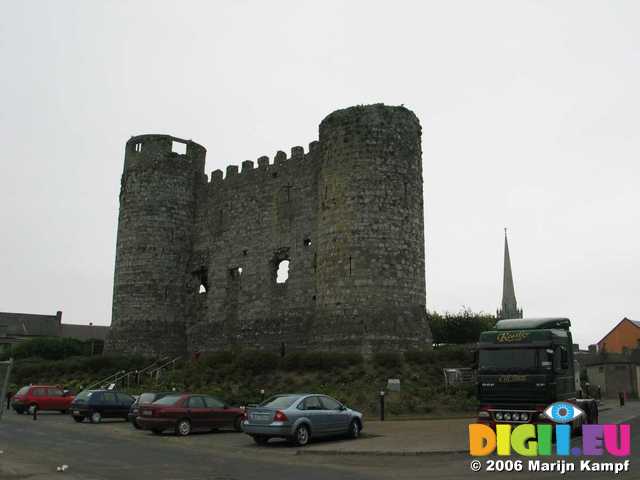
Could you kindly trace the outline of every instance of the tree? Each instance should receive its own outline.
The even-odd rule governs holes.
[[[482,312],[475,313],[468,308],[463,308],[459,313],[455,314],[447,312],[442,315],[436,312],[428,312],[427,314],[433,337],[433,344],[460,344],[473,343],[477,342],[482,331],[490,330],[495,324],[496,320],[495,316]]]

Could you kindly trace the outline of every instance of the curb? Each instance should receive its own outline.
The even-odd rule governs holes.
[[[467,454],[469,450],[458,450],[406,451],[386,451],[382,450],[358,451],[332,450],[297,450],[295,455],[308,455],[331,456],[337,455],[344,456],[422,456],[452,454]]]

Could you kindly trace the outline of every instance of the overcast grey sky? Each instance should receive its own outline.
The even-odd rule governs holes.
[[[61,308],[64,322],[110,324],[119,185],[125,140],[138,133],[165,133],[192,139],[208,148],[206,172],[317,140],[317,126],[324,116],[337,108],[368,103],[404,104],[418,115],[423,127],[427,288],[428,309],[456,311],[463,306],[494,313],[501,299],[503,227],[508,227],[517,299],[526,316],[566,315],[574,320],[576,339],[583,345],[597,341],[624,316],[640,319],[639,289],[640,177],[640,2],[634,1],[328,1],[0,1],[0,132],[2,143],[0,186],[0,310],[49,314]]]

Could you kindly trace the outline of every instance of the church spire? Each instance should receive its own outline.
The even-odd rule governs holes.
[[[497,315],[498,319],[511,318],[522,318],[522,310],[518,310],[515,294],[511,264],[507,236],[507,230],[505,227],[504,259],[503,282],[502,308],[498,310]]]

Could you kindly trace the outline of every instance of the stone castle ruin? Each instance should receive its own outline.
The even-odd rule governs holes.
[[[127,141],[121,187],[114,284],[112,324],[106,348],[111,351],[148,354],[181,354],[241,347],[283,351],[306,350],[374,352],[429,348],[431,337],[426,318],[425,269],[421,143],[421,129],[418,119],[408,108],[379,105],[349,107],[329,114],[319,126],[319,141],[312,142],[305,154],[303,147],[292,147],[290,157],[280,150],[271,164],[267,156],[243,163],[240,171],[236,165],[213,171],[209,180],[204,172],[206,149],[197,143],[165,135],[139,135]]]

